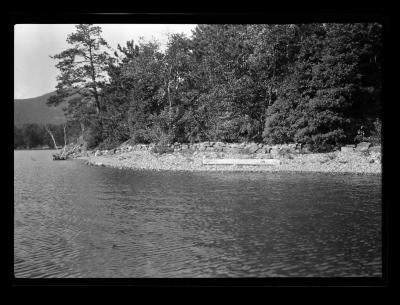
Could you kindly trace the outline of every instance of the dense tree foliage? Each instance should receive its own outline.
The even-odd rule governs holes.
[[[224,141],[228,142],[247,141],[274,143],[298,142],[309,146],[311,150],[319,151],[328,150],[343,144],[366,140],[380,142],[381,82],[381,24],[324,24],[258,25],[197,25],[190,38],[180,34],[171,35],[166,48],[163,52],[156,41],[127,42],[125,47],[119,46],[113,57],[100,52],[95,69],[77,70],[73,64],[75,56],[86,54],[90,46],[107,45],[100,37],[101,30],[91,25],[77,26],[78,34],[72,34],[68,39],[80,46],[63,52],[56,58],[63,61],[57,65],[61,72],[58,95],[53,100],[64,98],[62,88],[89,89],[97,107],[89,107],[83,96],[72,98],[66,110],[71,120],[79,121],[82,126],[91,126],[90,133],[94,139],[92,145],[114,146],[121,142],[130,139],[135,143],[168,142]],[[103,77],[101,82],[91,78],[91,71]],[[88,82],[82,83],[83,77]]]
[[[327,150],[338,144],[355,141],[358,131],[365,128],[370,133],[375,131],[371,123],[380,117],[380,92],[381,88],[380,61],[380,26],[373,24],[335,24],[331,25],[312,25],[300,30],[300,34],[304,34],[298,51],[298,55],[291,68],[290,74],[284,80],[281,87],[282,92],[278,94],[278,100],[267,111],[267,123],[264,132],[265,140],[272,142],[293,141],[309,144],[313,150]]]

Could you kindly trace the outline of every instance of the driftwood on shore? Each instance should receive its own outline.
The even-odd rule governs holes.
[[[53,155],[53,160],[65,160],[67,159],[66,146],[67,146],[66,139],[66,124],[64,124],[64,146],[62,151],[57,153]],[[45,128],[51,137],[53,141],[55,149],[58,149],[54,136],[49,127],[45,123]]]
[[[53,156],[53,160],[66,160],[67,158],[67,156],[58,154],[54,154]]]

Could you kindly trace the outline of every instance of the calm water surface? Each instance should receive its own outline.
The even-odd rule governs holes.
[[[52,151],[14,151],[14,272],[16,277],[244,277],[319,276],[381,276],[381,176],[275,173],[180,173],[122,170],[85,166],[79,160],[51,162]]]

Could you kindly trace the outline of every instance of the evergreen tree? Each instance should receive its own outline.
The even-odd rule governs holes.
[[[105,85],[107,78],[106,68],[113,60],[111,56],[104,50],[110,49],[107,43],[101,36],[102,31],[100,27],[89,24],[81,24],[76,26],[76,32],[69,35],[66,41],[73,46],[62,52],[51,57],[59,61],[55,66],[60,70],[60,74],[57,78],[58,82],[57,86],[56,95],[49,97],[48,105],[57,105],[67,98],[75,97],[68,105],[67,112],[72,119],[77,119],[81,122],[83,131],[86,122],[93,122],[95,126],[91,130],[101,128],[102,124],[102,115],[103,109],[101,88]],[[97,122],[92,121],[94,116],[97,120]]]

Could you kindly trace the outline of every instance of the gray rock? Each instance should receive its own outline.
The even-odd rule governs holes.
[[[190,147],[188,145],[184,144],[182,144],[181,147],[181,149],[187,149]]]
[[[262,159],[270,159],[272,158],[271,154],[267,153],[257,153],[256,157]]]
[[[290,149],[286,148],[285,149],[281,149],[280,153],[280,157],[288,158],[289,159],[293,159],[292,153],[291,153]]]
[[[294,153],[295,152],[297,148],[297,144],[293,143],[289,143],[291,144],[287,144],[287,146],[286,146],[288,151],[291,153]]]
[[[331,160],[327,157],[323,157],[319,159],[319,162],[322,164],[329,162]]]
[[[273,157],[271,158],[286,157],[290,157],[290,153],[288,149],[286,148],[282,149],[271,149],[270,154]]]
[[[232,154],[239,154],[242,150],[236,147],[230,147],[226,149],[226,152]]]
[[[260,149],[257,144],[254,144],[249,147],[248,148],[249,153],[251,154],[255,153]]]
[[[266,152],[269,153],[271,151],[272,147],[268,145],[264,145],[263,149],[266,149]]]
[[[311,153],[311,150],[309,146],[305,145],[306,146],[302,146],[301,151],[302,154],[307,154]]]
[[[216,142],[214,145],[214,147],[225,147],[225,143],[221,142]]]
[[[271,154],[272,158],[275,158],[281,155],[281,153],[280,149],[274,148],[273,147],[270,151],[270,156]]]
[[[263,146],[265,147],[260,148],[255,152],[258,154],[262,154],[269,153],[271,149],[267,147]]]
[[[381,145],[376,145],[378,146],[373,146],[369,148],[370,153],[371,152],[375,152],[380,153],[382,152]]]
[[[355,148],[354,147],[344,146],[345,147],[341,147],[341,152],[344,153],[349,153],[354,152]]]
[[[367,142],[362,142],[358,144],[356,148],[357,151],[367,151],[371,145],[371,143]]]

